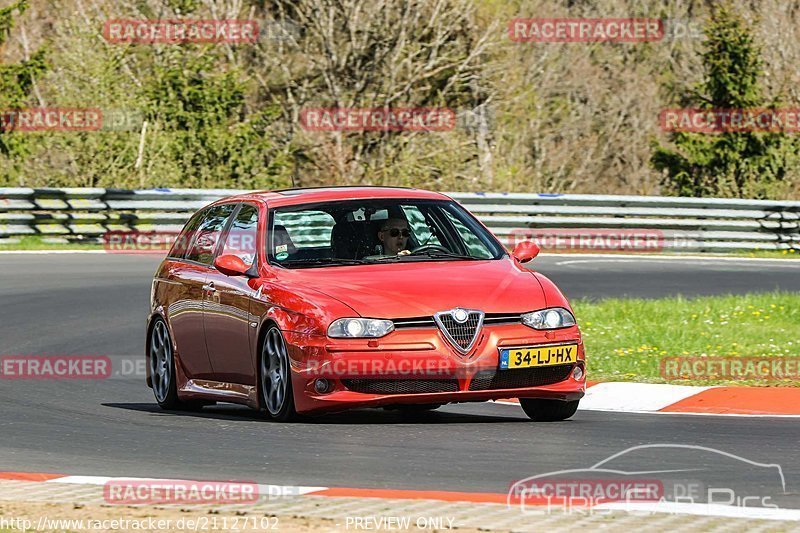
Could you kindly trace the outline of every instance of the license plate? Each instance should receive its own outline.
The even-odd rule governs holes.
[[[570,345],[544,346],[505,349],[500,350],[500,369],[511,369],[550,366],[574,363],[577,361],[577,356],[578,348],[576,344]]]

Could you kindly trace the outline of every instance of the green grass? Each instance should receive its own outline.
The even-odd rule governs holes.
[[[43,242],[43,238],[39,236],[26,236],[20,238],[20,242],[12,244],[0,244],[0,251],[5,250],[9,251],[18,250],[103,250],[103,244],[95,244],[69,243],[65,244],[49,243]],[[58,237],[54,235],[53,237]]]
[[[679,297],[653,300],[631,299],[610,299],[593,302],[578,299],[572,303],[584,336],[586,348],[589,380],[612,381],[666,382],[684,384],[730,384],[730,381],[682,380],[666,380],[661,377],[660,362],[663,357],[800,357],[800,293],[773,292],[738,296],[686,298]],[[800,382],[789,380],[735,380],[736,385],[800,386]]]
[[[800,250],[793,249],[783,250],[746,250],[733,252],[733,255],[742,257],[763,258],[799,259],[800,259]]]

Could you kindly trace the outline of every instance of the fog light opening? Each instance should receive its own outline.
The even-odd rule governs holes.
[[[575,366],[575,367],[572,372],[572,376],[574,380],[579,381],[581,380],[584,374],[583,369],[579,366]]]
[[[314,388],[317,393],[322,394],[328,393],[332,390],[333,386],[331,382],[326,379],[321,378],[314,381]]]

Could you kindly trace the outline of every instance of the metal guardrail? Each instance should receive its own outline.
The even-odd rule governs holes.
[[[800,249],[800,201],[779,201],[687,198],[682,197],[485,193],[447,193],[477,216],[505,243],[511,246],[520,239],[534,238],[543,243],[545,248],[612,249],[625,246],[637,239],[646,244],[639,250],[713,252],[740,249],[761,249],[765,250]],[[179,231],[192,212],[217,199],[243,191],[223,189],[198,190],[190,189],[159,189],[137,190],[91,188],[40,189],[20,188],[0,188],[0,241],[32,235],[76,241],[97,241],[110,231]]]

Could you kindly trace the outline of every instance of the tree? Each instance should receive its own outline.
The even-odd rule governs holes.
[[[784,133],[726,131],[712,134],[677,132],[670,135],[674,148],[656,146],[650,161],[664,176],[664,184],[669,191],[682,196],[765,197],[775,196],[786,185],[788,174],[797,167],[798,142]],[[714,8],[705,27],[706,40],[703,45],[702,60],[705,79],[682,97],[682,106],[705,110],[775,108],[778,101],[768,101],[764,96],[760,81],[763,71],[760,46],[753,36],[753,31],[744,18],[731,7],[729,2]]]
[[[491,142],[487,114],[494,90],[485,81],[484,71],[496,26],[481,30],[475,20],[473,3],[468,0],[335,0],[271,0],[265,3],[265,11],[279,26],[296,30],[260,49],[253,61],[252,68],[264,94],[284,109],[288,146],[297,165],[303,167],[298,184],[336,183],[415,184],[435,187],[443,169],[462,168],[469,159],[483,184],[490,186],[492,174]],[[472,132],[448,132],[444,134],[375,131],[312,133],[296,128],[302,110],[308,107],[341,108],[422,108],[445,107],[474,114],[476,125]]]
[[[0,64],[0,115],[8,110],[17,109],[24,106],[32,91],[35,77],[46,71],[45,50],[39,49],[27,59],[17,64]],[[21,15],[28,7],[28,0],[19,0],[8,7],[0,9],[0,52],[4,45],[14,24],[14,14]],[[6,129],[10,129],[14,126],[4,126],[0,122],[0,154],[8,156],[16,155],[23,156],[27,153],[27,146],[23,139],[15,138],[8,135]]]

